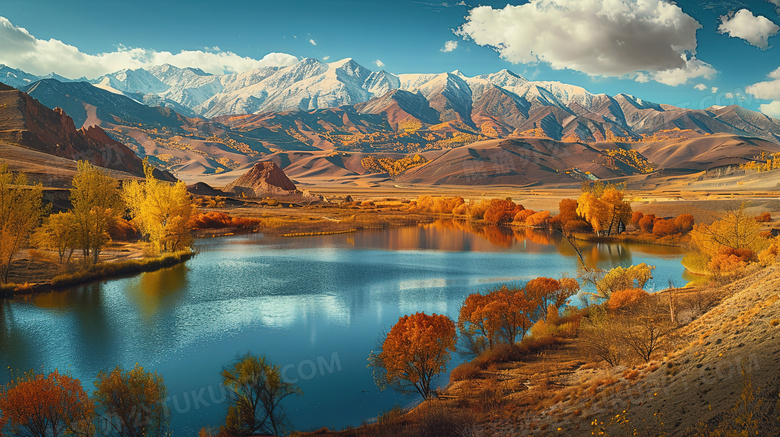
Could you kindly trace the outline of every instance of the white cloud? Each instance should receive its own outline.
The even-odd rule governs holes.
[[[373,61],[373,63],[375,66],[379,68],[383,68],[385,65],[382,61],[377,59],[378,60]]]
[[[717,87],[712,87],[711,89],[711,93],[715,94],[716,93],[717,93],[719,88]],[[780,1],[780,0],[777,0],[779,1]]]
[[[728,92],[725,94],[725,98],[729,99],[733,99],[734,98],[734,94],[730,92]]]
[[[780,0],[766,0],[769,2],[777,6],[778,7],[780,7]]]
[[[315,46],[317,46],[317,42],[313,39],[311,39],[310,38],[309,43]]]
[[[780,100],[776,100],[770,103],[760,105],[760,111],[766,115],[775,118],[780,119]]]
[[[693,79],[701,77],[708,79],[712,79],[717,72],[711,65],[695,58],[689,60],[683,59],[684,67],[648,73],[650,78],[657,82],[671,86],[676,86],[684,84]],[[642,81],[637,78],[636,81]]]
[[[81,52],[78,48],[55,39],[43,40],[37,39],[25,29],[14,25],[7,19],[0,15],[0,63],[32,73],[41,75],[53,72],[72,78],[86,77],[93,78],[122,69],[134,69],[167,63],[179,67],[197,67],[209,73],[241,72],[268,66],[282,66],[291,65],[299,60],[294,56],[282,53],[269,53],[261,59],[240,56],[232,52],[220,51],[184,50],[175,54],[170,52],[120,46],[115,51],[92,55]]]
[[[705,84],[701,83],[698,84],[693,87],[698,90],[703,91],[707,89],[707,86]]]
[[[746,93],[750,94],[760,99],[775,100],[780,100],[780,67],[767,75],[772,80],[756,83],[745,88]]]
[[[697,45],[696,32],[702,25],[675,5],[663,0],[532,0],[526,4],[495,9],[489,6],[482,6],[471,9],[465,23],[455,33],[479,45],[492,47],[505,59],[514,63],[546,63],[555,69],[571,69],[595,76],[632,77],[639,81],[654,80],[670,84],[680,84],[697,77],[708,77],[717,73],[710,65],[695,58]]]
[[[754,16],[752,12],[746,9],[742,9],[732,16],[724,16],[720,17],[722,23],[717,30],[722,34],[727,34],[731,37],[740,38],[757,47],[764,49],[768,48],[768,38],[775,35],[780,31],[780,27],[764,16]]]
[[[452,40],[450,41],[446,41],[443,48],[439,51],[446,52],[451,52],[458,48],[458,41]]]
[[[330,58],[330,56],[324,56],[323,59],[324,61],[328,61]]]

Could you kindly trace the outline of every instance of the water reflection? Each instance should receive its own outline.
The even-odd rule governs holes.
[[[297,363],[338,352],[344,371],[304,381],[304,397],[289,401],[291,418],[299,428],[353,426],[383,410],[407,401],[392,392],[377,392],[365,360],[379,335],[404,315],[425,310],[457,318],[458,309],[467,295],[507,282],[521,283],[538,276],[559,277],[565,273],[575,275],[578,263],[575,251],[560,235],[529,229],[474,225],[465,221],[442,220],[423,225],[346,234],[291,239],[249,235],[198,241],[199,255],[182,266],[54,293],[0,302],[0,385],[8,380],[7,369],[66,369],[89,385],[98,371],[139,363],[162,374],[171,393],[181,394],[219,383],[219,369],[239,352],[266,353],[279,363]],[[666,286],[669,279],[684,285],[679,249],[650,246],[581,243],[587,264],[604,268],[642,262],[658,266],[654,274],[659,285]],[[195,435],[200,427],[217,424],[224,416],[223,404],[174,416],[175,435]]]
[[[127,291],[130,298],[139,308],[145,318],[150,318],[166,308],[175,306],[188,284],[187,274],[188,269],[184,263],[173,267],[143,274],[128,286]]]

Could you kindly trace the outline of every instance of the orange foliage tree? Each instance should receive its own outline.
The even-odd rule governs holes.
[[[565,305],[568,300],[578,292],[580,288],[579,284],[575,279],[569,278],[563,278],[559,280],[543,277],[539,277],[528,282],[525,287],[526,293],[533,299],[539,301],[540,309],[544,310],[553,304],[557,310]]]
[[[690,214],[680,214],[674,221],[675,225],[677,228],[678,233],[682,234],[686,234],[690,233],[693,229],[695,221],[693,216]]]
[[[447,316],[434,314],[428,315],[419,312],[414,314],[401,317],[387,335],[383,343],[381,352],[377,353],[372,352],[369,358],[370,365],[374,367],[374,374],[377,385],[382,389],[389,386],[402,392],[410,393],[417,392],[426,400],[431,399],[433,394],[431,384],[435,376],[445,371],[451,355],[450,352],[455,350],[456,340],[456,328],[454,322]]]
[[[529,226],[546,226],[550,221],[550,211],[541,211],[536,213],[535,213],[530,216],[525,220],[525,224]]]
[[[514,216],[513,221],[518,224],[525,224],[526,220],[530,217],[537,213],[537,212],[533,210],[526,209],[520,211]]]
[[[767,212],[765,212],[755,217],[755,221],[762,223],[771,222],[772,220],[771,214]]]
[[[653,231],[654,224],[656,220],[656,216],[653,214],[647,214],[637,221],[638,226],[643,233],[652,233]]]
[[[459,312],[458,322],[461,344],[461,353],[467,356],[476,356],[500,344],[513,344],[524,339],[529,330],[538,320],[545,318],[545,312],[548,306],[557,309],[563,306],[579,289],[579,283],[570,277],[559,280],[548,278],[537,278],[528,282],[524,288],[511,287],[507,285],[491,290],[486,294],[473,294],[467,297]]]
[[[8,384],[0,394],[0,426],[0,434],[5,430],[11,435],[22,435],[38,437],[65,435],[90,435],[95,408],[83,389],[79,380],[60,374],[55,370],[47,376],[30,372]]]
[[[523,206],[514,203],[509,197],[505,199],[492,199],[483,217],[485,221],[495,224],[501,224],[511,222],[517,213],[525,209]]]
[[[638,228],[640,220],[644,217],[644,214],[640,211],[634,211],[631,218],[631,224],[632,224]]]
[[[580,220],[580,219],[576,212],[577,208],[577,201],[573,199],[562,199],[559,203],[559,213],[551,218],[550,222],[554,229],[563,229],[567,223]]]

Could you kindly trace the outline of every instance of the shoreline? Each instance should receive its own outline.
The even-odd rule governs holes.
[[[9,284],[0,286],[0,299],[59,291],[72,287],[99,282],[135,276],[141,273],[156,271],[183,263],[194,257],[197,253],[193,251],[184,251],[151,258],[141,259],[135,259],[117,262],[109,262],[96,265],[86,271],[59,275],[46,282],[19,284]]]

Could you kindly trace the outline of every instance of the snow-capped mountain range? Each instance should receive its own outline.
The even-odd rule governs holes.
[[[656,104],[625,94],[613,96],[591,93],[580,87],[553,81],[531,81],[508,70],[472,77],[466,76],[459,71],[436,74],[393,74],[386,71],[373,71],[348,58],[330,64],[309,57],[289,67],[271,67],[234,74],[213,75],[196,68],[180,68],[163,64],[147,69],[123,70],[90,80],[82,79],[110,95],[122,95],[144,105],[167,107],[185,116],[211,118],[233,115],[323,110],[329,108],[351,107],[360,114],[383,114],[394,129],[404,120],[415,119],[429,125],[447,122],[461,122],[471,130],[501,136],[539,129],[549,138],[597,141],[618,137],[636,137],[674,128],[691,129],[700,133],[727,133],[759,137],[780,143],[780,121],[738,106],[718,107],[696,110]],[[0,82],[34,93],[34,83],[44,78],[0,65]],[[48,102],[62,106],[63,97],[55,98],[53,93]],[[46,77],[65,83],[70,80],[51,74]],[[60,90],[66,96],[75,97],[71,92]]]
[[[486,75],[467,77],[459,71],[437,74],[405,74],[397,75],[384,71],[374,72],[349,59],[328,63],[311,58],[307,58],[292,66],[281,68],[274,67],[233,74],[217,75],[206,73],[196,68],[180,68],[169,65],[156,66],[149,69],[122,70],[88,81],[98,87],[112,92],[124,94],[137,99],[140,94],[146,102],[156,102],[165,106],[167,102],[174,102],[208,118],[222,115],[279,112],[287,110],[310,110],[362,103],[397,89],[421,94],[427,98],[442,91],[449,92],[451,98],[467,106],[491,86],[501,88],[519,98],[530,97],[544,101],[547,105],[566,107],[572,102],[586,105],[593,100],[594,95],[579,87],[555,82],[532,82],[508,70]],[[16,87],[22,87],[43,78],[3,66],[0,70],[0,81]],[[65,81],[69,79],[49,75],[45,77]]]

